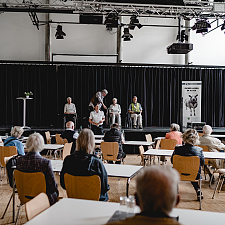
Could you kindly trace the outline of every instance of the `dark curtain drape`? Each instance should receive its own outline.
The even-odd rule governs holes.
[[[122,122],[123,126],[128,107],[131,102],[134,95],[136,95],[143,108],[143,126],[168,126],[173,122],[180,124],[180,115],[182,88],[182,81],[202,81],[202,120],[213,126],[224,126],[224,102],[225,98],[224,87],[225,82],[224,69],[207,68],[165,67],[134,66],[94,65],[22,65],[2,64],[0,67],[0,77],[1,81],[0,88],[1,99],[0,100],[1,110],[0,125],[11,125],[22,124],[22,112],[23,106],[21,100],[16,100],[17,97],[24,96],[24,91],[31,91],[34,93],[33,100],[27,101],[27,125],[34,126],[58,125],[59,118],[58,114],[63,114],[64,105],[68,96],[72,97],[73,101],[76,105],[80,125],[82,118],[87,115],[87,108],[90,100],[95,93],[105,87],[109,92],[104,101],[108,107],[111,103],[113,97],[116,97],[122,108]]]

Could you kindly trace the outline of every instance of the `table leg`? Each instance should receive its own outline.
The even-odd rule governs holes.
[[[129,196],[129,183],[131,179],[132,178],[128,178],[127,181],[126,195],[128,198]]]
[[[12,176],[13,184],[13,224],[15,221],[15,184],[14,175],[14,171],[13,174],[13,178]]]

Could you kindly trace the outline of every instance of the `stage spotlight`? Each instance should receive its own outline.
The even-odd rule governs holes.
[[[136,15],[133,15],[132,17],[131,15],[130,22],[129,26],[130,30],[134,30],[136,26],[140,29],[142,26],[139,22],[139,20],[138,20]]]
[[[124,28],[124,33],[122,37],[123,39],[124,37],[124,41],[131,41],[131,37],[132,39],[133,37],[129,32],[129,28]]]
[[[208,32],[208,28],[211,28],[211,26],[209,22],[208,23],[207,19],[203,19],[205,18],[201,19],[198,19],[194,25],[191,29],[194,30],[196,30],[196,33],[204,33]]]
[[[115,13],[111,13],[107,15],[104,23],[106,26],[106,28],[117,28],[120,23],[118,16],[119,15]]]
[[[55,35],[56,39],[64,39],[64,35],[65,37],[66,35],[62,30],[62,26],[61,25],[57,25],[56,34]]]

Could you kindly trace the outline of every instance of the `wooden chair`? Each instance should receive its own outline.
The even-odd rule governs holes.
[[[74,176],[66,173],[64,176],[65,185],[68,198],[76,198],[81,199],[94,200],[98,201],[100,197],[101,187],[101,182],[99,176],[95,175],[91,176]]]
[[[212,199],[214,199],[214,197],[220,183],[220,186],[218,192],[219,193],[224,183],[225,173],[225,169],[219,169],[218,168],[217,173],[219,173],[219,178],[217,183],[213,194]]]
[[[63,140],[60,136],[60,134],[55,134],[56,144],[60,144],[63,145],[64,143],[64,138]]]
[[[200,160],[198,156],[186,156],[174,155],[173,158],[173,167],[179,172],[181,181],[186,181],[199,182],[200,190],[200,201],[199,208],[201,211],[201,178],[198,179],[200,180],[196,180],[196,179],[199,169]]]
[[[101,148],[103,160],[112,161],[122,161],[122,159],[117,159],[118,154],[119,150],[119,146],[117,142],[101,142]]]
[[[47,193],[41,193],[34,198],[25,204],[25,209],[28,222],[30,220],[45,210],[50,207],[50,205],[48,197],[46,194]]]
[[[66,156],[70,155],[71,150],[73,143],[65,143],[63,150],[63,151],[62,155],[63,159],[64,160]]]
[[[147,143],[148,142],[152,142],[152,138],[151,134],[146,134],[145,136],[146,138]],[[148,146],[148,149],[151,149],[152,147],[153,146]]]
[[[1,173],[1,169],[6,167],[6,165],[4,159],[6,157],[11,157],[18,154],[17,152],[17,148],[14,146],[0,146],[0,180],[2,181]]]
[[[46,140],[47,144],[51,144],[51,139],[50,132],[48,130],[46,133],[45,131]]]
[[[15,182],[18,194],[20,200],[20,204],[17,215],[15,224],[17,224],[18,219],[21,206],[26,203],[30,200],[37,196],[39,194],[43,192],[46,193],[46,182],[44,174],[41,172],[30,173],[18,171],[19,170],[15,170],[14,173]]]
[[[140,155],[138,156],[141,156],[141,160],[140,165],[144,166],[145,165],[147,164],[144,162],[148,160],[148,158],[144,157],[146,156],[142,154],[146,151],[144,151],[144,147],[142,145],[140,146],[139,147],[139,151]]]
[[[177,140],[175,139],[161,139],[161,149],[174,150],[176,146],[177,142]]]
[[[204,134],[205,133],[198,133],[199,137],[202,137]]]

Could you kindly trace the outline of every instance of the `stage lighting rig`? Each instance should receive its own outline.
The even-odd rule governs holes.
[[[119,18],[117,13],[111,13],[107,15],[104,23],[106,26],[106,28],[118,28],[118,24],[119,26],[120,24]]]
[[[178,40],[183,43],[185,40],[188,41],[188,35],[187,35],[185,30],[182,30],[180,34],[178,32],[177,39]]]
[[[56,39],[63,39],[65,38],[63,37],[67,35],[62,31],[62,25],[57,25],[56,34],[55,35]]]
[[[131,38],[133,38],[133,34],[132,36],[129,32],[129,28],[124,28],[124,33],[122,37],[124,40],[125,41],[131,41]]]
[[[191,29],[194,30],[196,30],[196,33],[204,33],[208,32],[208,28],[211,28],[211,24],[209,23],[207,19],[203,18],[201,19],[197,19],[196,23],[194,25]]]
[[[140,29],[141,27],[142,29],[142,25],[138,22],[140,21],[138,20],[136,15],[134,15],[130,17],[130,22],[129,26],[130,30],[134,30],[136,26]]]

